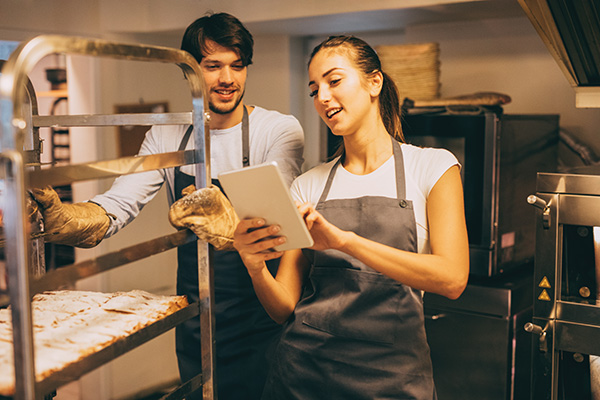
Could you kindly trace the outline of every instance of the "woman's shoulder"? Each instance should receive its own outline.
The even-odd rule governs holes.
[[[292,184],[292,193],[296,199],[302,202],[312,201],[316,193],[320,193],[323,189],[328,176],[331,169],[339,157],[335,159],[325,163],[320,164],[308,170],[296,178]]]
[[[406,143],[401,144],[402,151],[408,165],[420,165],[434,163],[440,165],[447,165],[447,167],[451,166],[455,164],[459,164],[458,160],[454,154],[448,150],[443,148],[423,147],[418,146]]]

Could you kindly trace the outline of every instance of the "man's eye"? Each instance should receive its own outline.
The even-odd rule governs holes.
[[[239,71],[244,69],[244,66],[240,64],[241,65],[232,65],[232,68]]]
[[[309,95],[311,97],[315,97],[317,95],[318,91],[319,90],[314,90],[310,92]]]

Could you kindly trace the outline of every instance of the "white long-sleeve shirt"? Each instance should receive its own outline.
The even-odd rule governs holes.
[[[250,164],[255,165],[267,162],[276,161],[285,179],[291,184],[294,178],[299,175],[303,161],[304,136],[302,128],[295,117],[255,106],[249,117],[249,138]],[[99,204],[109,213],[116,217],[107,232],[106,237],[111,236],[134,219],[142,209],[157,193],[166,180],[168,186],[167,193],[169,204],[175,202],[174,183],[174,168],[170,168],[120,176],[108,191],[90,200]],[[242,140],[241,123],[231,128],[219,130],[211,130],[210,135],[211,157],[211,178],[218,179],[219,173],[242,168]],[[177,151],[188,125],[178,125],[176,126],[154,126],[148,131],[138,154],[147,155]],[[181,171],[190,175],[195,175],[193,165],[181,166]],[[185,150],[194,149],[193,137],[190,137]]]

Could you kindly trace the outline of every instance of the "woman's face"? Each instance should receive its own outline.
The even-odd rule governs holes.
[[[328,49],[320,50],[313,58],[308,68],[310,95],[313,99],[316,111],[334,134],[344,136],[358,132],[366,121],[370,121],[366,117],[371,113],[378,112],[377,97],[380,91],[373,91],[373,86],[370,80],[365,79],[354,63],[348,58],[347,53]]]

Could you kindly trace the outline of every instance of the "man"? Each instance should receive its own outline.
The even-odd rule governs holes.
[[[276,161],[289,184],[301,171],[304,138],[301,126],[294,117],[254,106],[245,105],[243,100],[248,68],[252,62],[253,38],[239,20],[228,14],[221,13],[204,16],[193,22],[184,33],[181,47],[193,55],[199,63],[204,77],[210,112],[211,170],[213,184],[219,185],[216,179],[219,173],[265,162]],[[270,345],[280,332],[280,327],[270,319],[256,298],[250,279],[236,251],[214,251],[213,265],[215,278],[216,352],[217,361],[216,381],[219,400],[260,399],[267,369],[267,356]],[[134,219],[166,181],[168,186],[169,205],[182,197],[182,190],[194,183],[194,166],[183,167],[123,176],[117,179],[109,191],[93,198],[90,202],[63,206],[49,190],[34,191],[34,195],[42,207],[47,231],[54,231],[53,239],[68,244],[84,247],[96,246],[103,238],[112,235]],[[185,382],[201,372],[200,336],[199,321],[194,318],[176,328],[177,355],[181,379]],[[193,140],[189,140],[191,129],[187,126],[154,126],[147,134],[138,155],[153,154],[193,148]],[[178,248],[177,291],[193,301],[198,300],[197,250],[195,242]],[[277,263],[269,266],[275,272]]]

